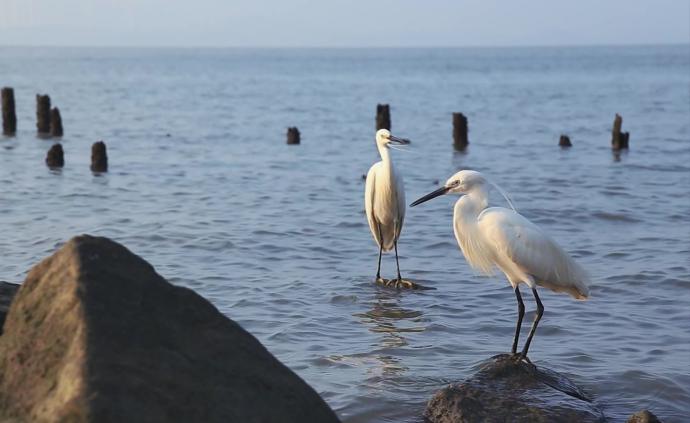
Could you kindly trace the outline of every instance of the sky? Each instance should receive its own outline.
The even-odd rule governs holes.
[[[588,45],[690,43],[690,0],[320,0],[186,0],[0,0],[0,45],[136,46],[285,47],[382,47]]]

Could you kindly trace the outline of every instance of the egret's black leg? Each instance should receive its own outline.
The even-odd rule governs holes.
[[[395,241],[394,244],[395,253],[397,270],[397,276],[398,282],[402,282],[402,279],[400,271],[398,255],[397,246],[397,241]]]
[[[382,246],[380,246],[379,250],[378,261],[378,265],[377,269],[376,278],[377,280],[381,279],[380,272],[381,263],[382,257]]]
[[[377,224],[377,228],[379,235],[379,246],[378,265],[377,270],[376,279],[377,283],[382,281],[380,274],[380,270],[382,257],[383,241],[381,233],[380,225]]]
[[[544,308],[535,288],[531,288],[537,304],[537,312],[527,339],[521,354],[522,358],[526,358],[529,347],[535,332],[538,324],[544,312]]]
[[[515,332],[514,339],[511,352],[512,354],[516,354],[519,336],[522,322],[525,311],[524,303],[523,303],[521,295],[519,288],[519,285],[516,285],[515,290],[515,294],[517,299],[518,305],[518,318]]]

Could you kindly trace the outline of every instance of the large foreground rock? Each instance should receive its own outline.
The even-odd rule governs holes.
[[[19,285],[14,284],[2,281],[0,281],[0,336],[2,333],[2,327],[6,318],[6,314],[8,310],[12,300],[16,294],[19,288]]]
[[[509,355],[498,355],[484,363],[475,375],[463,383],[445,388],[435,394],[428,404],[425,413],[425,418],[432,423],[517,422],[571,422],[575,423],[604,422],[604,416],[578,388],[565,377],[523,361],[517,362]]]
[[[313,389],[275,358],[252,336],[191,290],[171,285],[155,272],[152,266],[120,245],[105,238],[82,236],[73,239],[53,255],[32,269],[11,305],[0,341],[0,421],[29,422],[307,422],[321,423],[338,422],[337,417]]]

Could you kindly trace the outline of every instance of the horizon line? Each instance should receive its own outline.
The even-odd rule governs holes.
[[[306,49],[340,49],[345,50],[368,49],[474,49],[483,48],[492,49],[515,48],[576,48],[599,47],[643,47],[666,46],[685,46],[690,47],[690,42],[651,42],[647,43],[611,43],[555,44],[525,44],[503,45],[482,45],[478,44],[470,45],[436,45],[400,46],[392,45],[352,46],[344,45],[340,46],[318,45],[229,45],[164,45],[148,44],[144,45],[92,44],[0,44],[0,48],[84,48],[127,49],[258,49]]]

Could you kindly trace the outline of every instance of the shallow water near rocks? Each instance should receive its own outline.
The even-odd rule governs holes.
[[[87,233],[111,237],[145,258],[170,282],[194,288],[259,338],[268,349],[317,389],[345,422],[417,422],[434,391],[473,374],[481,361],[510,349],[517,309],[514,296],[503,276],[477,277],[463,259],[452,236],[452,198],[445,197],[408,210],[399,246],[403,276],[435,290],[401,291],[373,284],[377,253],[364,216],[362,176],[377,158],[373,137],[375,103],[391,103],[393,133],[414,140],[409,153],[393,152],[394,161],[405,177],[408,203],[431,190],[457,170],[467,167],[483,171],[510,193],[519,211],[553,235],[592,275],[591,300],[583,302],[541,290],[546,312],[530,350],[532,362],[565,374],[590,395],[614,422],[647,407],[666,422],[685,422],[690,414],[690,127],[690,48],[678,47],[367,50],[73,49],[0,48],[0,85],[14,86],[20,132],[14,138],[0,138],[0,280],[21,281],[29,268],[74,234]],[[52,141],[35,138],[35,93],[49,93],[63,116],[66,167],[52,172],[42,163]],[[464,155],[451,151],[451,111],[465,112],[469,119],[471,146]],[[624,117],[623,129],[630,132],[630,151],[615,156],[609,149],[611,124],[616,111]],[[95,176],[89,170],[90,144],[101,139],[108,144],[111,172]],[[285,146],[286,127],[299,126],[303,145]],[[522,290],[528,311],[523,329],[523,341],[535,306],[528,291]],[[567,133],[575,146],[565,151],[556,147],[560,133]],[[394,277],[394,257],[385,255],[384,277]]]

